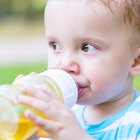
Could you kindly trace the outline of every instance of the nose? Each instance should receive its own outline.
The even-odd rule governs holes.
[[[77,76],[80,72],[80,67],[79,62],[77,58],[77,57],[72,54],[67,54],[63,55],[63,56],[61,60],[60,67],[58,68],[62,69],[71,74],[76,74]]]

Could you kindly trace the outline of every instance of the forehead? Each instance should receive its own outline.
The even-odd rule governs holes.
[[[57,22],[66,23],[66,25],[69,21],[73,21],[73,24],[75,21],[75,24],[84,24],[85,22],[85,21],[92,24],[95,22],[99,21],[100,24],[102,24],[102,26],[108,26],[109,29],[110,27],[115,25],[117,29],[117,26],[121,27],[122,22],[120,14],[122,13],[119,11],[112,13],[110,9],[105,6],[101,1],[97,0],[69,0],[71,1],[65,0],[49,0],[47,5],[46,8],[45,16],[46,24],[48,24],[48,20],[47,22],[48,18],[50,22],[51,19],[52,21],[52,23],[59,23]]]
[[[107,14],[111,16],[116,18],[117,20],[115,21],[118,21],[118,19],[122,19],[122,17],[123,11],[120,9],[123,9],[119,7],[117,3],[113,2],[109,3],[111,4],[109,5],[106,4],[108,0],[106,0],[104,3],[104,0],[69,0],[71,1],[67,0],[48,0],[48,2],[46,8],[46,9],[50,11],[51,9],[53,12],[57,12],[61,11],[67,14],[68,11],[72,12],[77,10],[78,11],[79,9],[80,13],[78,14],[82,14],[90,10],[89,14],[90,13],[91,14],[95,13],[100,16],[105,16],[105,14]]]

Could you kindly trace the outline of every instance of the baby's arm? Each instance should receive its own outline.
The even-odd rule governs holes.
[[[42,114],[48,118],[48,119],[41,117],[34,113],[29,110],[26,111],[25,114],[29,119],[39,127],[48,132],[53,140],[92,140],[94,139],[90,138],[88,134],[82,129],[77,120],[72,112],[54,92],[53,90],[47,87],[43,88],[44,87],[36,87],[33,89],[26,89],[26,92],[28,92],[30,96],[21,96],[19,99],[20,103],[22,103],[32,107],[36,110],[38,110]]]

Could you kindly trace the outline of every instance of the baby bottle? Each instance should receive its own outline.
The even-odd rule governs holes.
[[[25,140],[39,130],[31,121],[24,116],[24,111],[29,107],[18,103],[18,98],[20,94],[24,94],[28,96],[28,93],[23,92],[24,87],[29,87],[33,88],[33,86],[38,85],[44,86],[45,87],[49,87],[54,90],[57,95],[63,100],[65,104],[71,108],[75,103],[76,103],[78,94],[77,91],[77,87],[74,81],[70,75],[64,71],[59,69],[49,69],[46,71],[38,74],[36,73],[32,73],[16,80],[10,85],[1,85],[0,88],[0,140]],[[36,113],[36,111],[32,110],[33,111]]]

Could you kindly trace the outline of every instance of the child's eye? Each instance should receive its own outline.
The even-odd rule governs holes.
[[[60,50],[61,48],[59,44],[55,42],[50,42],[49,45],[55,50]]]
[[[86,43],[82,45],[82,51],[87,52],[91,52],[96,50],[96,46],[95,45],[91,45]]]

